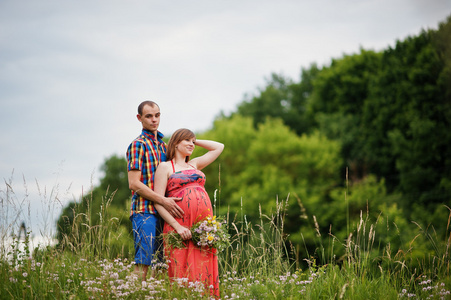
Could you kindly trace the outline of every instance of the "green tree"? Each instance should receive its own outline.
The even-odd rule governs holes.
[[[273,73],[270,78],[266,83],[266,87],[259,90],[260,94],[244,101],[238,106],[237,113],[243,116],[252,116],[255,126],[264,122],[267,116],[282,118],[287,115],[290,108],[290,104],[289,99],[291,98],[289,85],[290,85],[292,81],[280,75]]]
[[[334,59],[329,67],[325,67],[318,73],[313,84],[313,92],[308,101],[307,112],[308,118],[314,120],[316,127],[325,135],[330,139],[336,140],[340,142],[342,147],[341,152],[345,166],[349,167],[349,173],[352,178],[362,178],[368,174],[367,159],[362,151],[367,140],[361,137],[361,123],[362,110],[369,93],[369,86],[374,82],[374,75],[378,70],[380,63],[380,54],[362,49],[359,54],[345,56],[340,59]],[[343,169],[342,174],[345,173]]]
[[[124,208],[124,205],[131,196],[131,194],[128,183],[127,166],[127,162],[125,157],[120,157],[116,155],[112,155],[106,159],[100,169],[103,173],[103,176],[100,180],[99,190],[106,191],[114,192],[114,197],[111,204],[112,205],[120,208]]]
[[[247,153],[249,146],[255,138],[256,130],[253,125],[253,119],[236,115],[230,118],[224,118],[216,120],[212,129],[206,132],[196,135],[200,139],[210,139],[218,141],[224,144],[225,148],[223,152],[213,164],[202,170],[206,175],[207,179],[205,187],[213,202],[215,198],[214,192],[217,190],[217,206],[221,206],[222,210],[219,213],[223,214],[227,212],[227,206],[235,202],[231,198],[231,191],[239,189],[242,183],[237,176],[250,164],[247,160]],[[205,152],[202,148],[196,147],[193,157],[199,156]]]
[[[236,114],[244,116],[251,117],[256,128],[259,124],[264,123],[267,117],[278,118],[283,120],[284,124],[290,127],[299,135],[303,133],[307,133],[311,130],[312,120],[306,115],[307,101],[313,90],[313,82],[319,72],[316,64],[312,64],[309,69],[302,68],[300,83],[294,83],[289,79],[281,75],[275,74],[271,74],[271,78],[266,82],[265,88],[260,88],[258,93],[251,98],[246,99],[238,105]]]
[[[314,62],[309,68],[301,68],[301,74],[299,83],[294,83],[290,85],[292,98],[290,100],[290,108],[289,112],[283,122],[292,129],[299,135],[306,133],[310,133],[316,128],[315,123],[314,116],[308,114],[307,112],[309,99],[312,95],[314,87],[314,83],[320,71],[320,70]]]
[[[308,228],[309,224],[305,222],[302,209],[298,204],[297,199],[302,199],[308,209],[314,210],[316,206],[326,203],[330,192],[340,181],[339,167],[342,163],[339,154],[340,146],[337,142],[331,141],[317,132],[310,135],[299,136],[291,130],[279,119],[268,118],[255,129],[252,125],[252,119],[236,115],[231,118],[216,120],[214,128],[197,137],[215,139],[225,144],[225,149],[217,161],[220,165],[220,199],[221,209],[217,212],[222,215],[230,211],[233,216],[242,212],[247,216],[247,220],[251,222],[257,221],[261,213],[270,216],[276,212],[276,201],[282,202],[288,200],[290,208],[286,215],[286,231],[290,233],[299,233],[299,227]],[[207,177],[207,190],[211,194],[213,190],[217,188],[219,181],[217,176],[218,168],[210,166],[204,170]],[[292,241],[300,244],[300,235],[293,235]]]
[[[450,102],[446,95],[451,81],[449,74],[449,59],[444,54],[451,47],[441,49],[434,40],[442,32],[424,31],[419,36],[410,37],[403,41],[398,41],[395,48],[390,48],[383,52],[381,66],[375,83],[370,90],[370,96],[364,107],[363,116],[362,136],[367,140],[364,152],[371,165],[371,171],[386,178],[391,187],[401,191],[407,200],[404,205],[409,207],[412,199],[421,206],[431,211],[435,210],[435,204],[448,202],[451,194],[440,184],[450,178],[450,163],[451,125]],[[446,25],[442,25],[442,31],[450,27],[450,21]]]
[[[100,184],[92,189],[88,194],[82,196],[79,202],[75,201],[69,203],[63,210],[57,222],[57,238],[61,247],[65,247],[68,245],[79,245],[87,242],[86,237],[94,235],[103,229],[101,237],[107,236],[101,243],[107,243],[110,251],[110,255],[114,256],[120,253],[127,256],[133,247],[132,240],[128,238],[131,231],[131,222],[128,221],[131,193],[128,186],[128,182],[126,160],[116,155],[106,158],[100,168],[103,172],[103,176],[100,180]],[[106,233],[107,230],[115,232]]]

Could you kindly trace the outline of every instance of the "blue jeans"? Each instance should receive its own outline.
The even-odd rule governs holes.
[[[135,257],[135,263],[145,265],[151,265],[155,255],[157,251],[162,252],[162,243],[159,236],[162,231],[162,223],[159,216],[154,214],[143,214],[134,214],[131,219],[132,223],[134,239]]]

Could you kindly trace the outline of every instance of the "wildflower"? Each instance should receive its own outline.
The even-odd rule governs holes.
[[[193,225],[191,229],[192,236],[192,240],[196,245],[200,247],[204,247],[215,248],[219,252],[227,248],[230,244],[230,236],[227,231],[227,228],[222,227],[219,220],[216,216],[209,217]],[[164,235],[165,240],[166,244],[167,244],[174,248],[184,248],[185,244],[179,235],[174,231]]]
[[[27,277],[28,275],[29,274],[25,272],[21,275],[23,275],[23,277]]]
[[[214,240],[214,236],[210,234],[207,234],[207,239],[210,243],[211,242]]]

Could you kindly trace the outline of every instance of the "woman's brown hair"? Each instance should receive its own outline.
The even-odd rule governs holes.
[[[175,155],[175,149],[178,144],[182,141],[186,139],[196,138],[195,137],[195,135],[191,130],[184,128],[175,131],[171,137],[168,143],[166,156],[166,160],[169,161],[173,159]],[[189,156],[187,156],[185,160],[187,163],[189,160]]]

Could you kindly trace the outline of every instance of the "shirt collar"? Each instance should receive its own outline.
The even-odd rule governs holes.
[[[155,140],[155,136],[151,131],[144,129],[142,130],[142,134],[149,138],[153,140]],[[157,131],[157,139],[159,140],[163,140],[161,139],[165,136],[159,131]]]

